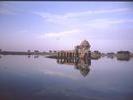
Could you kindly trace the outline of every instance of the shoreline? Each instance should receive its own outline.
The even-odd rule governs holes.
[[[92,52],[91,53],[91,59],[97,60],[103,57],[106,57],[111,59],[116,58],[119,60],[130,60],[130,58],[133,58],[133,53],[129,52],[127,54],[127,51],[119,51],[116,53],[111,52],[109,53],[103,53],[94,51]],[[58,58],[57,53],[58,52],[43,52],[37,51],[35,50],[34,52],[28,51],[27,52],[21,51],[0,51],[0,55],[42,55],[43,57],[43,55],[47,57],[47,58],[51,58],[56,59]]]

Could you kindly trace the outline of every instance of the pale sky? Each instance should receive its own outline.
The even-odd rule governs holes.
[[[133,51],[133,2],[76,2],[70,2],[66,1],[60,2],[55,1],[46,2],[38,1],[40,2],[26,1],[27,2],[21,1],[16,1],[12,2],[4,1],[0,3],[0,48],[3,50],[12,50],[27,51],[28,49],[33,50],[37,49],[41,51],[50,50],[73,49],[74,46],[80,44],[81,41],[85,39],[89,41],[91,45],[91,50],[97,50],[105,52],[115,51],[122,50],[126,50]]]

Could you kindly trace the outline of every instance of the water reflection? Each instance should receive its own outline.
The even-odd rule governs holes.
[[[79,70],[80,70],[80,72],[84,77],[88,75],[87,74],[90,72],[91,60],[90,59],[86,59],[82,60],[84,59],[80,59],[76,61],[78,62],[75,63],[75,68]]]
[[[36,59],[37,58],[39,58],[39,55],[29,55],[26,57],[31,58],[32,57]]]
[[[128,61],[132,58],[129,56],[119,57],[118,55],[117,60],[122,61]]]
[[[32,55],[28,55],[28,58],[32,57],[30,56]]]
[[[34,58],[38,58],[40,56],[38,55],[34,55]]]
[[[91,61],[92,60],[87,58],[83,59],[71,59],[73,58],[69,59],[63,58],[65,59],[61,58],[62,59],[57,58],[57,63],[62,64],[74,65],[75,69],[79,70],[82,76],[83,74],[84,77],[87,76],[90,71]]]
[[[52,59],[44,58],[43,56],[39,56],[36,60],[32,54],[28,60],[27,56],[3,56],[2,54],[2,59],[0,59],[0,100],[24,100],[27,98],[30,100],[41,99],[39,98],[50,100],[54,100],[54,98],[66,100],[66,99],[73,100],[75,99],[80,100],[87,100],[94,99],[99,100],[99,98],[102,100],[114,100],[112,99],[119,100],[133,100],[127,98],[132,97],[133,91],[132,86],[133,88],[133,78],[130,76],[133,76],[133,72],[132,68],[133,62],[129,60],[129,63],[125,62],[115,61],[118,59],[114,60],[110,60],[102,58],[99,61],[93,60],[93,63],[90,59]],[[93,72],[92,69],[92,62],[93,64]],[[90,76],[88,77],[84,77],[88,75]],[[57,60],[57,64],[55,61]],[[69,65],[73,65],[71,66],[69,67]],[[60,66],[62,65],[63,67]],[[74,69],[76,70],[71,70]],[[94,97],[96,98],[91,98]]]

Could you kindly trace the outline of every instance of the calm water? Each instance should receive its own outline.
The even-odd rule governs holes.
[[[129,61],[118,61],[115,59],[104,58],[97,60],[91,60],[91,64],[89,61],[88,67],[82,68],[84,69],[76,67],[77,65],[80,66],[80,64],[75,64],[69,63],[61,64],[55,59],[51,59],[40,56],[38,58],[34,58],[32,55],[29,59],[28,56],[13,56],[9,55],[7,56],[2,56],[2,58],[0,58],[0,100],[60,100],[114,100],[133,100],[133,58]],[[84,64],[82,61],[79,63]]]

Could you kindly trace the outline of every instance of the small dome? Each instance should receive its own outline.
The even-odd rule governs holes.
[[[88,41],[87,40],[83,40],[85,41],[82,41],[80,45],[84,47],[90,47],[90,45]]]

